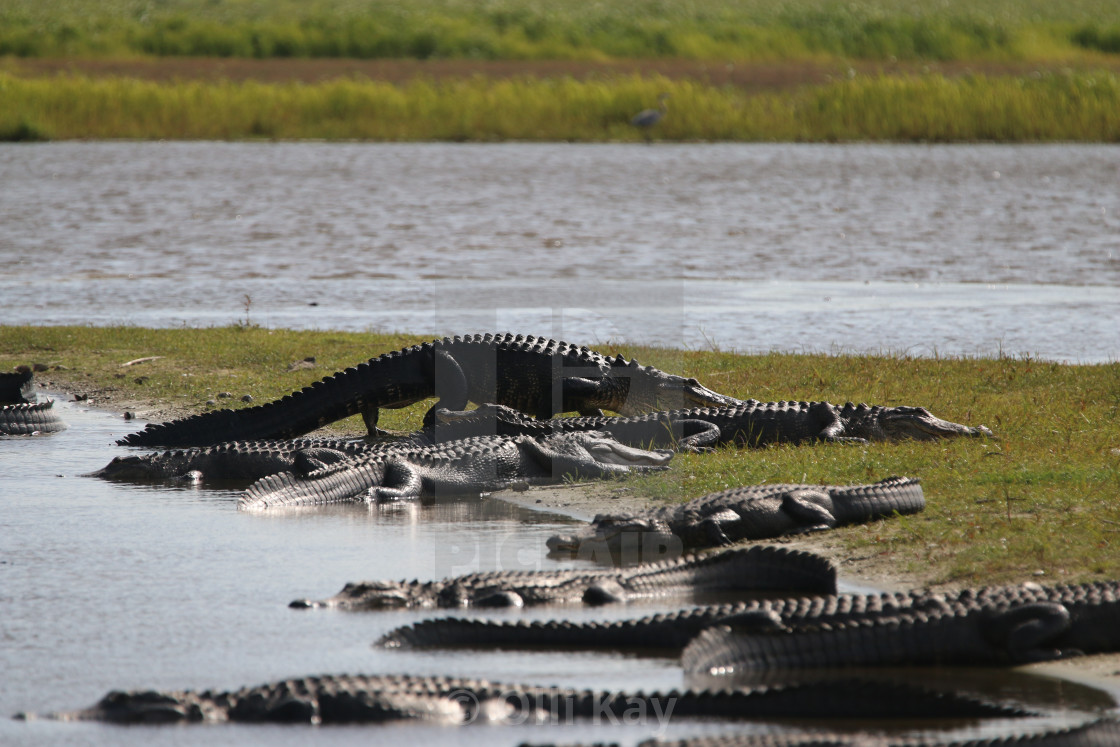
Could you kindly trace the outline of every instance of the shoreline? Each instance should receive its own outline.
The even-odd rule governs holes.
[[[950,591],[962,588],[961,584],[934,584],[928,575],[900,572],[890,558],[854,554],[844,545],[843,528],[811,535],[779,538],[766,542],[815,553],[833,561],[838,567],[842,591],[856,593],[896,592],[922,588],[937,591]],[[618,511],[634,510],[657,505],[658,500],[637,493],[620,480],[569,485],[532,487],[524,491],[505,490],[491,494],[493,498],[533,509],[558,513],[586,520],[605,510]],[[69,401],[119,415],[127,419],[148,420],[172,419],[193,414],[194,409],[127,395],[113,387],[63,376],[36,378],[36,391],[45,396],[66,395]],[[1120,703],[1120,652],[1085,656],[1020,666],[1019,670],[1040,675],[1068,679],[1105,690]],[[339,435],[361,436],[357,429],[335,428]]]

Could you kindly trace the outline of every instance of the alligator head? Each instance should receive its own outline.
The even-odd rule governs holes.
[[[573,554],[582,559],[622,560],[624,564],[662,560],[680,555],[683,550],[681,541],[665,521],[628,514],[600,514],[595,517],[591,526],[579,531],[550,537],[546,542],[550,552],[557,554]]]
[[[526,440],[526,445],[537,451],[543,461],[547,460],[554,475],[571,474],[592,477],[602,477],[634,471],[665,469],[675,453],[670,450],[647,450],[628,446],[621,443],[608,434],[600,431],[553,434],[536,440]]]
[[[681,409],[691,407],[728,407],[741,404],[740,400],[707,389],[696,379],[669,374],[649,366],[642,366],[633,360],[626,362],[620,356],[612,360],[612,378],[619,380],[628,379],[628,389],[625,402],[618,411],[627,416],[657,410]]]
[[[965,436],[994,438],[992,431],[983,425],[971,427],[938,418],[922,407],[901,406],[897,407],[874,407],[864,404],[856,405],[846,402],[840,416],[845,422],[844,432],[846,436],[866,438],[871,441],[932,440]]]

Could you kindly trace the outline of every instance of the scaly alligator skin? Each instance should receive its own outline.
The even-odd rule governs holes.
[[[395,447],[392,442],[370,443],[346,439],[304,438],[291,440],[227,442],[213,446],[166,451],[153,454],[116,457],[105,467],[87,475],[113,481],[152,483],[173,482],[251,482],[271,474],[283,472],[305,475],[355,456],[376,454]]]
[[[994,437],[986,426],[971,427],[940,419],[921,407],[887,407],[848,403],[841,406],[826,402],[763,402],[747,400],[730,406],[706,407],[657,412],[629,417],[591,417],[533,420],[510,408],[489,403],[467,413],[435,412],[438,438],[458,438],[490,432],[511,435],[561,431],[598,430],[609,433],[624,443],[674,447],[691,452],[726,444],[756,447],[775,443],[834,442],[868,443],[872,441],[931,440],[958,437]]]
[[[919,479],[892,477],[870,485],[820,486],[797,484],[780,484],[743,487],[706,495],[679,506],[660,507],[641,512],[597,515],[587,529],[575,533],[550,537],[548,547],[554,552],[599,552],[605,549],[615,554],[632,552],[641,544],[678,542],[685,548],[700,548],[727,545],[742,539],[755,540],[828,529],[848,524],[865,522],[899,513],[909,514],[924,510],[925,502]]]
[[[220,410],[148,427],[117,442],[123,445],[200,446],[224,441],[293,438],[340,419],[361,413],[371,434],[375,434],[379,408],[402,408],[433,396],[440,398],[435,407],[461,411],[471,402],[495,402],[541,418],[575,410],[586,415],[600,414],[603,407],[626,415],[657,408],[660,403],[726,406],[738,401],[711,391],[691,379],[668,374],[620,357],[612,358],[565,342],[525,335],[487,334],[440,339],[376,357],[268,404],[240,410]]]
[[[651,739],[639,743],[637,747],[1116,747],[1120,742],[1120,722],[1115,717],[1103,716],[1088,719],[1082,723],[1070,726],[1049,726],[1038,729],[1016,726],[1007,734],[969,739],[953,735],[893,736],[862,733],[847,733],[820,731],[797,733],[714,735],[676,740]]]
[[[53,401],[48,400],[44,402],[23,404],[4,405],[0,406],[0,435],[36,435],[54,433],[65,430],[68,426],[53,410]]]
[[[340,593],[324,601],[296,600],[289,605],[294,608],[324,607],[357,610],[368,610],[427,607],[518,607],[547,604],[576,604],[599,605],[646,598],[680,597],[685,599],[706,593],[775,591],[829,594],[836,592],[836,568],[830,561],[811,553],[770,546],[756,546],[700,556],[687,556],[675,560],[644,564],[625,569],[591,569],[515,572],[502,571],[477,573],[436,581],[374,581],[347,584]]]
[[[757,599],[734,603],[711,605],[623,620],[574,622],[563,620],[533,621],[502,621],[448,617],[426,620],[398,628],[384,635],[375,645],[386,648],[414,648],[447,647],[526,649],[639,651],[675,656],[702,631],[716,625],[733,623],[764,628],[875,618],[913,609],[941,610],[947,605],[944,596],[917,592],[903,593],[819,595]]]
[[[672,451],[649,451],[626,446],[604,434],[593,432],[560,434],[541,438],[494,436],[465,439],[435,446],[409,447],[372,456],[352,458],[302,477],[288,472],[271,475],[255,482],[239,500],[239,508],[246,510],[314,505],[365,500],[399,500],[431,495],[479,494],[523,484],[549,484],[561,481],[567,476],[602,478],[641,470],[663,469],[672,457]]]
[[[1033,714],[1015,707],[893,683],[886,684],[857,680],[746,689],[652,693],[589,690],[505,684],[460,678],[399,676],[330,675],[287,680],[233,691],[155,691],[111,692],[90,709],[43,715],[17,714],[17,719],[95,720],[123,724],[152,724],[218,722],[342,724],[375,723],[405,719],[433,720],[447,724],[523,722],[534,717],[570,720],[590,718],[600,723],[634,723],[637,716],[654,724],[678,718],[877,718],[943,718],[1025,717]]]
[[[1072,649],[1095,651],[1113,650],[1120,635],[1120,626],[1110,628],[1120,597],[1120,582],[1100,582],[1079,586],[1045,587],[1035,584],[984,587],[952,593],[909,592],[903,593],[818,595],[751,600],[732,604],[711,605],[633,619],[597,622],[476,620],[450,617],[426,620],[390,631],[375,644],[387,648],[467,647],[476,648],[643,651],[674,656],[707,631],[736,631],[718,637],[721,641],[733,635],[745,640],[757,634],[757,644],[743,644],[744,650],[774,646],[775,656],[802,668],[840,666],[828,662],[889,656],[888,645],[893,642],[910,664],[937,658],[952,650],[936,627],[951,618],[978,623],[985,634],[995,636],[977,665],[1001,658],[1002,663],[1058,658]],[[714,659],[722,649],[714,642],[694,651],[697,674],[723,665]],[[913,634],[916,643],[898,631],[914,627],[905,620],[930,619],[936,625]],[[817,647],[830,651],[809,663]],[[962,646],[977,638],[970,634],[960,640]],[[943,625],[946,637],[960,632]],[[799,649],[802,633],[807,643]]]
[[[1120,650],[1120,581],[1079,585],[1000,587],[958,596],[941,609],[902,611],[878,618],[830,623],[765,626],[736,630],[734,626],[721,625],[702,632],[681,654],[685,672],[721,675],[770,669],[945,665],[980,666],[1012,665]]]

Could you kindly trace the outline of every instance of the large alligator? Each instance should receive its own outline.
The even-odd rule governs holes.
[[[996,734],[989,728],[986,736],[966,736],[958,732],[891,735],[847,732],[819,729],[805,732],[747,733],[702,736],[680,739],[653,738],[638,743],[637,747],[1116,747],[1120,742],[1120,722],[1115,715],[1094,715],[1071,725],[1047,723],[1039,728],[1017,724],[1012,728],[1001,729]]]
[[[1037,584],[994,586],[942,594],[922,591],[889,593],[791,596],[695,607],[632,619],[575,622],[563,620],[511,621],[480,620],[448,617],[426,620],[392,630],[376,643],[385,648],[465,647],[479,648],[640,651],[675,656],[704,631],[722,626],[744,633],[764,633],[806,630],[819,631],[840,629],[850,625],[862,630],[882,619],[886,625],[906,615],[933,617],[979,611],[990,613],[1016,606],[1067,604],[1083,618],[1099,612],[1112,613],[1114,601],[1120,594],[1120,582],[1105,582],[1083,586],[1044,587]],[[1030,624],[1017,629],[1015,645],[1023,647]],[[1083,627],[1069,635],[1082,635]],[[846,645],[838,639],[834,646]]]
[[[681,505],[655,508],[639,512],[597,515],[587,529],[574,533],[550,537],[548,547],[554,552],[630,554],[641,546],[654,542],[664,545],[676,544],[686,549],[729,545],[741,539],[761,539],[828,529],[848,524],[866,522],[895,514],[911,514],[925,509],[924,495],[918,478],[892,477],[870,485],[828,486],[797,484],[760,485],[736,488],[699,497]]]
[[[439,397],[435,407],[461,412],[469,403],[495,402],[543,419],[564,411],[596,416],[604,409],[629,414],[687,403],[704,406],[734,405],[738,400],[708,390],[693,379],[672,375],[619,356],[613,358],[579,346],[546,338],[507,333],[443,338],[378,356],[268,404],[238,410],[223,409],[161,424],[154,424],[117,442],[125,445],[200,446],[223,441],[294,438],[342,418],[361,414],[371,434],[376,434],[379,410],[406,407],[431,397]]]
[[[286,680],[232,691],[112,691],[91,708],[43,715],[17,714],[16,719],[96,720],[122,724],[153,724],[219,722],[334,724],[378,723],[403,720],[426,720],[451,725],[475,723],[524,723],[531,718],[566,723],[579,719],[595,719],[598,724],[649,723],[663,726],[673,719],[706,718],[744,719],[757,718],[1010,718],[1034,715],[1015,706],[907,685],[858,680],[708,691],[678,690],[662,693],[588,690],[497,683],[484,680],[442,677],[355,675],[325,676]]]
[[[727,444],[755,447],[777,443],[832,442],[865,443],[874,441],[931,440],[958,437],[993,437],[992,432],[984,426],[971,427],[937,418],[924,408],[906,406],[890,407],[848,403],[837,405],[827,402],[762,402],[751,399],[724,406],[682,409],[623,417],[596,416],[538,420],[503,405],[488,403],[468,412],[435,411],[436,428],[434,438],[441,439],[496,433],[510,435],[597,430],[609,433],[620,441],[633,445],[667,446],[689,451],[697,451]]]
[[[239,500],[239,508],[247,510],[315,505],[366,500],[389,501],[437,495],[477,494],[530,484],[553,484],[571,476],[602,478],[653,469],[664,469],[674,453],[670,451],[651,451],[625,446],[605,434],[594,432],[558,434],[541,438],[493,436],[466,439],[433,446],[404,446],[373,455],[350,458],[303,476],[285,472],[267,476],[252,484]]]
[[[733,624],[762,628],[872,619],[914,609],[943,610],[947,603],[943,595],[914,592],[904,593],[817,595],[779,597],[696,607],[630,619],[604,621],[528,620],[506,621],[444,617],[425,620],[395,629],[380,638],[376,645],[385,648],[479,648],[581,650],[602,650],[651,653],[675,656],[704,630],[720,624]]]
[[[294,608],[324,607],[357,610],[433,607],[518,607],[547,604],[578,604],[597,605],[641,599],[675,597],[686,599],[712,593],[777,591],[827,594],[836,592],[836,566],[829,561],[812,553],[771,546],[755,546],[699,556],[692,556],[622,569],[582,569],[514,572],[504,571],[474,573],[437,581],[372,581],[347,584],[337,595],[323,601],[295,600],[289,605]]]
[[[1120,650],[1120,582],[1112,581],[1080,585],[999,587],[948,599],[944,608],[903,610],[873,619],[855,619],[826,623],[719,625],[704,631],[683,650],[681,659],[686,673],[727,674],[768,669],[946,665],[979,666],[1012,665]]]
[[[106,467],[87,475],[113,481],[152,483],[171,482],[251,482],[271,474],[283,472],[306,475],[351,457],[380,453],[395,447],[392,442],[368,443],[363,440],[319,438],[303,438],[290,440],[236,441],[211,446],[172,450],[152,454],[115,457]]]

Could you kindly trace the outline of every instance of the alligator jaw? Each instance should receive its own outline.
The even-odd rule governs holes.
[[[674,451],[661,449],[657,450],[646,450],[627,446],[616,441],[610,440],[595,441],[585,444],[589,452],[598,463],[630,467],[637,466],[649,466],[662,467],[667,465],[674,455]]]
[[[979,437],[994,438],[992,431],[983,425],[972,427],[938,418],[922,407],[898,407],[884,410],[880,418],[880,425],[892,441],[910,439],[927,441],[958,437]]]

